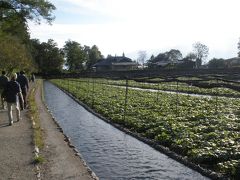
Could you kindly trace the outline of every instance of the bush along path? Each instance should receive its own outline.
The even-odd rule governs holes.
[[[96,176],[86,164],[77,151],[71,143],[69,138],[64,134],[62,129],[56,122],[51,114],[46,107],[43,102],[42,87],[42,80],[38,83],[40,83],[35,90],[35,102],[32,107],[38,112],[34,119],[36,119],[33,124],[35,124],[35,144],[40,148],[40,153],[36,158],[35,156],[35,161],[40,162],[39,167],[41,174],[41,179],[55,180],[56,179],[60,180],[63,179],[76,179],[87,180],[98,179]]]

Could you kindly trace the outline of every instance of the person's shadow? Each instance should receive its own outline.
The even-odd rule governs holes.
[[[0,128],[6,127],[10,125],[9,124],[8,122],[1,122],[0,120]],[[8,111],[4,109],[3,111],[1,108],[0,113],[6,113]]]
[[[0,126],[0,128],[8,127],[9,125],[9,123],[1,123]]]

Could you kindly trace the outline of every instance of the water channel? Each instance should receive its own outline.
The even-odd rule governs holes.
[[[165,180],[163,179],[172,180],[204,180],[209,178],[203,176],[199,173],[179,163],[154,149],[142,142],[132,137],[117,129],[90,113],[55,86],[49,82],[44,82],[44,91],[46,103],[56,119],[63,129],[65,134],[70,137],[71,141],[79,151],[88,165],[96,174],[100,179],[107,180],[133,180],[138,179]]]

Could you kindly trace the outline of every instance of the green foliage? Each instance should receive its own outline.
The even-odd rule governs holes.
[[[213,58],[215,59],[210,60],[208,64],[208,67],[211,68],[216,68],[214,69],[221,68],[225,68],[226,66],[225,60],[223,59],[219,59]]]
[[[209,48],[205,45],[199,42],[195,42],[197,43],[193,44],[193,48],[195,49],[193,49],[195,56],[196,54],[196,67],[199,68],[202,64],[202,63],[207,57],[209,53]]]
[[[154,68],[156,66],[155,63],[160,62],[168,62],[173,63],[177,61],[182,60],[182,54],[179,50],[175,49],[170,49],[172,50],[163,53],[159,53],[156,57],[152,56],[151,57],[148,62],[149,69],[150,68]]]
[[[45,42],[41,43],[37,40],[32,40],[31,46],[32,44],[32,50],[33,54],[35,51],[35,55],[34,58],[40,72],[47,72],[45,73],[54,72],[59,72],[62,70],[64,62],[64,56],[61,50],[57,47],[57,43],[56,43],[51,39],[49,39],[48,42]]]
[[[20,18],[22,22],[27,22],[27,20],[33,20],[38,23],[40,23],[41,19],[42,18],[46,20],[49,24],[54,18],[53,14],[52,16],[52,11],[56,9],[55,6],[48,1],[46,0],[11,0],[5,1],[7,0],[4,0],[0,1],[0,8],[2,12],[0,21],[6,19],[13,15],[19,20]]]
[[[21,40],[20,40],[16,37],[8,35],[2,35],[4,34],[0,35],[0,69],[4,69],[8,71],[9,72],[11,72],[15,70],[21,70],[23,69],[27,71],[32,71],[33,69],[33,64],[31,58],[31,56],[27,48],[24,44],[21,43]]]
[[[142,66],[143,69],[144,67],[144,65],[147,55],[146,51],[141,51],[143,50],[139,51],[138,52],[138,59],[137,57],[138,64],[139,62]]]
[[[42,156],[38,156],[34,158],[34,163],[36,164],[40,164],[44,162],[45,160]]]
[[[154,139],[161,144],[182,155],[187,157],[192,161],[220,173],[226,174],[231,177],[238,177],[236,173],[238,173],[240,159],[239,122],[240,103],[239,99],[223,98],[218,97],[218,110],[216,114],[216,103],[215,98],[191,96],[178,94],[172,94],[160,92],[154,92],[129,89],[128,94],[128,101],[124,119],[125,88],[109,85],[112,83],[123,83],[120,81],[109,81],[102,79],[95,79],[94,92],[92,88],[92,79],[81,79],[77,80],[71,79],[69,83],[65,80],[54,80],[53,82],[72,93],[82,101],[107,118],[116,123],[123,125],[132,131],[140,133],[143,136]]]
[[[66,65],[68,66],[69,70],[73,72],[77,72],[83,70],[83,64],[86,60],[86,53],[85,53],[83,48],[79,43],[75,41],[70,41],[70,40],[66,42],[65,43],[63,50],[66,58]]]
[[[240,97],[240,92],[236,91],[226,88],[217,88],[207,89],[201,88],[194,86],[189,86],[188,84],[184,83],[178,83],[178,91],[184,93],[196,94],[207,95],[227,96],[234,97]],[[176,82],[172,82],[152,83],[143,83],[130,80],[129,81],[129,85],[130,87],[134,87],[146,89],[151,89],[167,91],[177,91],[177,89]],[[112,85],[125,86],[125,81],[121,80],[118,81],[110,80],[109,79],[108,84]],[[179,80],[201,80],[198,78],[192,78],[194,77],[188,78],[180,77]],[[162,79],[156,78],[151,80],[155,80],[157,81]],[[104,80],[98,80],[102,82]],[[220,80],[219,83],[221,83]],[[210,83],[212,82],[207,82]]]
[[[41,19],[45,19],[49,24],[54,18],[51,13],[55,8],[53,4],[46,0],[1,0],[0,3],[0,60],[0,68],[9,71],[18,70],[35,71],[35,63],[33,59],[33,50],[32,46],[30,42],[30,36],[28,31],[27,20],[32,20],[40,24]],[[55,57],[53,61],[59,57]]]
[[[92,66],[93,65],[99,60],[102,58],[103,58],[103,56],[100,51],[96,45],[93,45],[87,52],[89,56],[87,63],[87,69],[90,69]]]
[[[39,114],[38,108],[35,101],[36,87],[38,86],[42,86],[42,81],[38,80],[37,82],[31,90],[29,96],[29,103],[30,109],[28,113],[28,114],[33,122],[33,133],[34,133],[33,137],[34,145],[41,149],[44,147],[43,133],[41,128]]]
[[[70,71],[75,72],[83,71],[85,64],[87,69],[90,69],[92,66],[94,64],[100,59],[104,56],[101,55],[101,53],[96,45],[93,45],[90,49],[90,47],[85,45],[83,48],[78,42],[72,41],[70,41],[70,40],[66,42],[63,49],[66,59],[66,64],[68,67]]]
[[[19,18],[16,14],[12,14],[6,17],[1,21],[0,22],[0,30],[4,33],[9,35],[14,36],[20,39],[22,42],[27,43],[30,37],[29,32],[28,34],[28,29],[27,24],[22,20],[24,19]]]

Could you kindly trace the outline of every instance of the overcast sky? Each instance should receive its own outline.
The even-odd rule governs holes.
[[[76,41],[83,45],[89,45],[87,46],[97,45],[104,56],[110,55],[120,55],[124,52],[126,56],[136,59],[138,50],[145,50],[149,56],[152,54],[156,55],[161,52],[169,51],[171,49],[179,49],[185,55],[192,51],[192,44],[196,42],[200,42],[208,46],[210,51],[209,59],[214,57],[219,58],[229,58],[237,56],[237,45],[240,35],[240,18],[239,14],[240,0],[48,0],[55,5],[57,9],[53,14],[57,17],[51,26],[44,23],[38,25],[30,24],[30,28],[31,38],[38,38],[41,42],[45,42],[49,39],[54,39],[60,48],[64,45],[65,41],[70,40]]]

